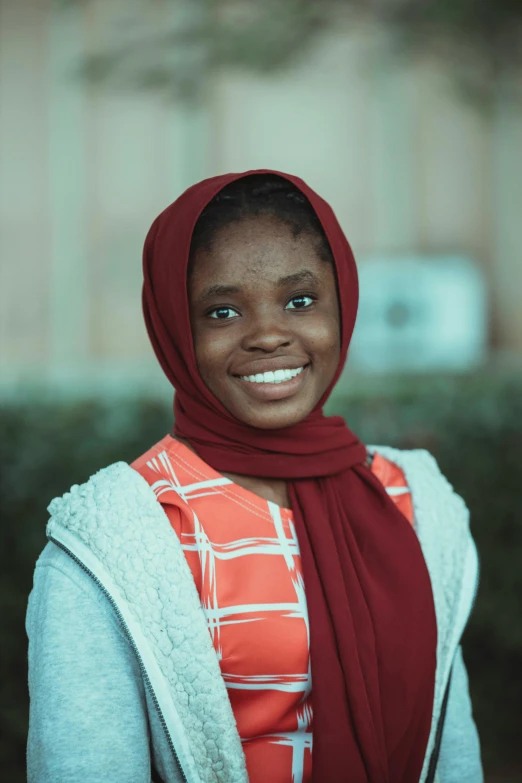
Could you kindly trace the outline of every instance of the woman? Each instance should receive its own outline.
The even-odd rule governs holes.
[[[153,348],[175,391],[175,429],[132,464],[114,463],[51,504],[47,546],[38,561],[27,615],[31,708],[28,750],[29,781],[146,781],[159,778],[165,781],[412,783],[428,781],[479,783],[482,779],[479,747],[459,642],[473,603],[478,577],[476,550],[468,530],[468,512],[426,452],[364,446],[339,417],[324,418],[322,408],[343,367],[354,326],[358,299],[357,274],[352,252],[330,207],[299,178],[266,170],[211,178],[192,187],[156,219],[147,237],[144,254],[144,313]]]

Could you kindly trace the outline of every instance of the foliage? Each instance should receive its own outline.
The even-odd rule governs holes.
[[[522,593],[522,529],[520,507],[520,454],[522,450],[522,381],[518,379],[456,379],[396,384],[388,382],[373,394],[364,389],[333,398],[328,411],[342,413],[365,443],[427,448],[434,454],[446,476],[470,506],[473,532],[481,561],[481,585],[474,611],[464,638],[464,651],[469,671],[475,716],[480,730],[485,762],[490,769],[501,763],[522,764],[518,727],[522,697],[522,627],[519,621],[519,598]],[[26,401],[5,405],[0,414],[1,501],[2,505],[0,611],[4,624],[0,657],[2,704],[0,715],[0,767],[4,778],[14,783],[24,780],[25,749],[28,704],[24,616],[35,561],[45,542],[45,509],[50,500],[105,465],[118,460],[132,460],[168,432],[171,426],[171,404],[150,399],[124,400],[59,403]]]
[[[522,69],[522,5],[516,0],[377,0],[370,3],[358,0],[263,0],[171,0],[159,9],[147,0],[139,0],[132,14],[128,6],[124,13],[115,9],[112,24],[107,26],[105,38],[96,51],[88,52],[80,70],[88,79],[122,87],[162,89],[186,100],[198,98],[209,76],[221,65],[254,72],[276,71],[303,57],[324,30],[355,25],[361,21],[376,22],[389,36],[392,50],[401,56],[434,54],[451,66],[459,84],[472,96],[487,99],[500,89],[519,88]],[[60,7],[89,5],[93,0],[59,0]]]

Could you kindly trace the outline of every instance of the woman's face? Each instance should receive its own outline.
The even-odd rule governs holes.
[[[264,429],[289,427],[304,419],[314,408],[333,379],[340,359],[340,319],[334,267],[318,254],[318,239],[309,233],[302,233],[295,238],[287,224],[272,216],[263,214],[226,225],[215,234],[210,249],[200,249],[195,255],[188,285],[191,325],[197,364],[202,380],[215,397],[235,418],[248,425]]]

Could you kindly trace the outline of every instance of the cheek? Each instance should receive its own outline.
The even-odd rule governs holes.
[[[318,356],[315,359],[330,361],[334,358],[338,358],[340,351],[340,340],[339,325],[336,317],[324,317],[312,324],[311,322],[307,330],[307,338],[312,351],[317,352]]]
[[[208,382],[216,378],[216,368],[223,368],[223,363],[230,351],[230,343],[225,334],[218,331],[197,330],[194,331],[194,345],[197,367],[203,379]]]

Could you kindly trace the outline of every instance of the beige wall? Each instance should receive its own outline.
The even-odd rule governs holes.
[[[358,256],[377,253],[460,252],[476,258],[484,270],[491,288],[495,345],[522,355],[522,261],[518,231],[522,201],[522,112],[499,101],[491,112],[479,112],[461,103],[442,70],[427,65],[398,69],[385,59],[376,30],[339,31],[326,37],[308,57],[285,73],[263,79],[236,73],[215,74],[209,82],[204,102],[193,108],[175,105],[160,96],[110,92],[79,83],[69,76],[82,53],[97,41],[105,25],[106,2],[70,14],[59,13],[51,0],[0,1],[0,351],[5,377],[36,372],[41,377],[62,372],[156,372],[142,323],[140,308],[140,256],[144,236],[153,218],[189,184],[205,176],[229,170],[271,166],[299,174],[331,201]]]

